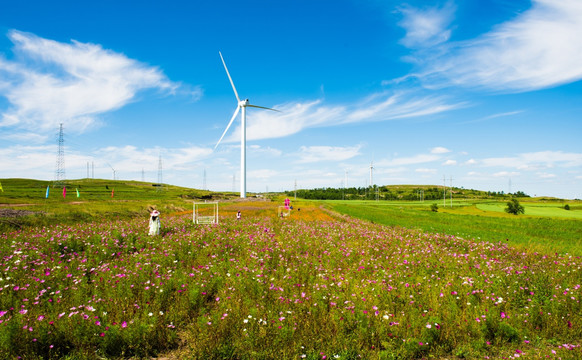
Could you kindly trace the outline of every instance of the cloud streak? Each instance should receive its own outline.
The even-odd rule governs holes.
[[[350,159],[360,154],[360,150],[361,146],[344,147],[322,146],[302,146],[297,154],[298,158],[297,163],[312,163],[326,161],[332,161],[336,162]]]
[[[175,91],[179,85],[170,81],[158,68],[149,66],[115,52],[104,49],[99,45],[78,42],[74,40],[70,43],[63,43],[39,37],[33,34],[13,30],[7,35],[13,43],[16,60],[10,61],[0,58],[0,75],[5,79],[0,85],[0,94],[6,97],[11,107],[0,116],[0,126],[12,126],[32,131],[44,131],[57,128],[59,123],[65,123],[69,130],[80,132],[99,124],[98,115],[121,108],[133,100],[138,92],[148,89],[156,89],[169,92]],[[194,89],[192,94],[194,98],[200,90]]]
[[[441,87],[458,85],[466,87],[473,87],[505,92],[523,92],[553,87],[582,79],[582,44],[579,40],[579,35],[582,31],[582,2],[575,0],[554,1],[550,0],[534,0],[532,7],[515,18],[499,25],[489,32],[475,39],[463,42],[444,43],[432,51],[419,51],[413,59],[420,64],[420,70],[417,75],[427,87]]]
[[[344,105],[325,105],[322,99],[306,102],[297,102],[274,106],[280,113],[251,109],[247,115],[247,140],[258,140],[284,137],[296,134],[306,129],[320,127],[326,127],[357,123],[387,121],[433,115],[465,107],[468,105],[461,101],[453,102],[444,96],[416,96],[408,92],[399,92],[391,94],[387,92],[379,92],[352,104]],[[240,141],[240,124],[225,141],[230,142]]]

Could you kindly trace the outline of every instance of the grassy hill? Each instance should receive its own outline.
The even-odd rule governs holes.
[[[29,179],[12,178],[0,180],[3,190],[0,194],[0,209],[10,216],[0,216],[0,231],[13,229],[28,225],[44,225],[56,222],[65,223],[89,220],[95,218],[111,218],[128,217],[141,215],[146,216],[153,207],[165,214],[192,210],[192,200],[211,200],[236,198],[239,194],[229,193],[219,193],[164,184],[160,186],[156,184],[136,181],[89,179],[68,180],[64,182],[67,196],[63,197],[63,185],[57,186],[49,181]],[[49,189],[49,197],[46,198],[47,185]],[[25,213],[28,216],[17,216]],[[12,210],[9,214],[7,208]]]
[[[370,187],[330,188],[302,189],[296,191],[298,197],[306,199],[329,200],[402,200],[411,201],[418,200],[422,197],[425,201],[434,201],[443,200],[443,190],[442,186],[430,185],[386,185]],[[513,196],[528,198],[528,195],[520,191],[513,194],[506,194],[503,192],[495,192],[461,188],[455,187],[452,188],[447,187],[447,199],[451,198],[451,189],[453,199],[507,199]],[[287,196],[295,195],[294,191],[288,191]]]

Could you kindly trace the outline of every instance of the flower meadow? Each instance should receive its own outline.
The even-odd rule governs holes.
[[[161,236],[147,236],[147,218],[28,229],[0,235],[0,357],[10,359],[154,358],[161,357],[199,359],[405,359],[428,358],[582,358],[581,258],[577,256],[523,252],[501,243],[477,242],[456,237],[381,226],[346,217],[311,221],[248,215],[237,221],[232,217],[221,219],[221,224],[193,226],[190,214],[164,218]]]

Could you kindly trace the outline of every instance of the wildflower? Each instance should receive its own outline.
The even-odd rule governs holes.
[[[153,316],[153,314],[151,311],[149,314],[148,312],[148,316],[151,316],[149,317]]]
[[[432,327],[431,324],[427,324],[426,327],[426,328],[430,329]]]
[[[122,328],[126,328],[127,327],[127,323],[128,322],[124,321],[121,323],[121,326]]]

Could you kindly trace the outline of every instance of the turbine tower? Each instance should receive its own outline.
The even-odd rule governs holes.
[[[373,160],[370,164],[370,187],[373,187],[374,186],[373,179],[373,168],[374,170],[373,164]]]
[[[231,119],[221,137],[214,148],[216,149],[227,132],[240,110],[241,112],[241,173],[240,180],[241,184],[240,193],[240,198],[246,198],[246,107],[258,108],[275,111],[279,111],[278,110],[250,104],[248,99],[242,100],[240,99],[234,84],[221,53],[219,51],[219,54],[223,64],[237,100],[237,107]]]
[[[113,172],[113,180],[116,180],[116,171],[112,166],[112,165],[108,163],[108,164],[112,170]]]

